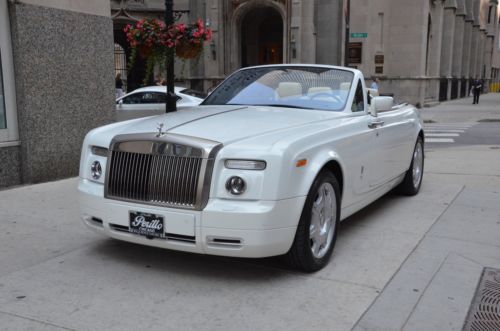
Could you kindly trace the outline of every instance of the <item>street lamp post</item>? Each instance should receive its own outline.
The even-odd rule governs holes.
[[[167,85],[166,104],[166,112],[176,112],[176,96],[174,90],[174,56],[175,48],[167,48],[166,65],[166,81]],[[165,23],[167,27],[173,24],[174,22],[173,0],[165,0]]]

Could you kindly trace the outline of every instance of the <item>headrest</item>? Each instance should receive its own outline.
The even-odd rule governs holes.
[[[312,87],[308,89],[308,94],[314,94],[322,92],[326,92],[327,93],[332,92],[332,89],[329,87],[323,86],[325,87]]]
[[[351,83],[349,82],[344,82],[340,84],[340,90],[349,90],[351,85]]]
[[[302,86],[300,83],[296,82],[280,82],[276,91],[279,98],[281,98],[298,95],[297,96],[303,95],[302,94]]]

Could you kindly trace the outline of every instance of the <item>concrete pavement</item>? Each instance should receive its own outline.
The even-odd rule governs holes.
[[[427,152],[423,187],[419,195],[409,198],[390,194],[343,222],[332,260],[326,268],[314,274],[304,274],[290,270],[277,259],[255,260],[234,259],[188,254],[134,245],[97,236],[80,223],[76,198],[76,178],[0,191],[0,330],[220,330],[402,330],[461,330],[483,266],[500,268],[500,153],[497,146],[482,145],[433,149]],[[424,110],[424,116],[442,117],[439,107]]]

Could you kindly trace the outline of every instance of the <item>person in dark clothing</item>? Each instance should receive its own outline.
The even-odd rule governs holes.
[[[478,104],[479,102],[479,97],[481,92],[482,86],[482,84],[480,80],[476,79],[473,84],[472,90],[473,94],[473,104]]]
[[[115,82],[116,96],[115,94],[116,99],[124,95],[123,86],[123,82],[121,78],[121,74],[119,73],[118,72],[115,78]]]

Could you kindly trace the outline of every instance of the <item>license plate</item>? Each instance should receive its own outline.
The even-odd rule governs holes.
[[[130,223],[129,232],[132,233],[148,237],[164,238],[164,220],[163,216],[140,212],[134,211],[129,211],[129,219]]]

